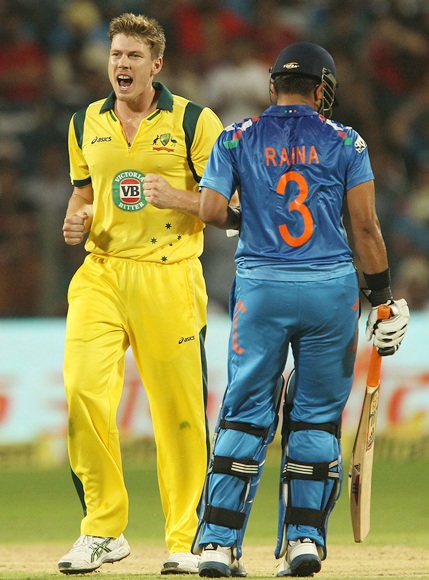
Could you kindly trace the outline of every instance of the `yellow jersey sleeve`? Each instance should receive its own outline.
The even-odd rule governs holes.
[[[208,108],[204,108],[200,115],[196,126],[195,133],[191,149],[191,158],[197,174],[201,178],[213,146],[216,140],[222,131],[223,130],[223,126],[220,120],[212,110]]]
[[[77,187],[82,187],[89,184],[91,182],[91,178],[88,166],[81,147],[78,141],[79,136],[76,132],[77,125],[74,123],[76,122],[78,113],[75,113],[72,117],[69,125],[68,138],[68,146],[70,165],[70,176],[72,184]]]

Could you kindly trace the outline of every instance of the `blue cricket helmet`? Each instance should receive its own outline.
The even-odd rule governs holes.
[[[324,110],[328,111],[334,106],[338,104],[335,96],[335,92],[338,86],[336,78],[336,70],[335,63],[330,53],[320,45],[309,42],[297,42],[286,47],[281,51],[276,60],[274,65],[270,70],[272,80],[281,75],[295,74],[312,78],[319,81],[324,84],[325,89],[324,100],[325,101]]]

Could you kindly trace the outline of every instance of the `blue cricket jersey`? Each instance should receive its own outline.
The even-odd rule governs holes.
[[[365,141],[353,129],[325,118],[308,106],[271,106],[261,116],[230,125],[220,135],[213,149],[200,184],[216,191],[230,199],[235,190],[239,190],[242,213],[242,221],[239,240],[235,258],[241,275],[259,278],[263,277],[302,280],[324,279],[344,275],[354,270],[352,254],[342,222],[344,196],[349,189],[374,178]]]

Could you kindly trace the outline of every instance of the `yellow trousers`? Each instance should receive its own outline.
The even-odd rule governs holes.
[[[195,259],[169,265],[98,256],[90,254],[72,279],[69,290],[69,309],[67,317],[64,366],[64,379],[69,411],[68,450],[72,470],[82,487],[86,514],[81,523],[81,534],[118,537],[125,529],[128,521],[128,496],[123,477],[119,436],[116,418],[123,388],[125,353],[131,347],[149,402],[157,451],[157,464],[160,495],[166,522],[166,541],[169,552],[189,551],[197,527],[197,508],[205,481],[208,436],[205,412],[206,388],[206,363],[202,337],[206,326],[207,294],[200,261]]]

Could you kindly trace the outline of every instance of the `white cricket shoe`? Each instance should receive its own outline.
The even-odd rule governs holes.
[[[202,553],[198,571],[200,577],[218,578],[221,577],[244,577],[247,575],[244,567],[240,561],[235,558],[233,547],[228,547],[220,546],[215,543],[211,543],[204,546]]]
[[[170,554],[169,558],[164,562],[161,571],[161,575],[172,574],[197,574],[200,557],[189,552],[177,552]]]
[[[118,538],[106,537],[101,537],[86,535],[81,535],[67,554],[62,557],[58,563],[59,571],[65,574],[75,574],[92,572],[97,569],[104,563],[111,563],[122,560],[130,554],[130,548],[128,543],[122,533]]]
[[[309,577],[321,570],[321,557],[322,549],[318,547],[314,541],[309,538],[302,538],[295,541],[289,540],[285,557],[276,576],[290,576]]]

